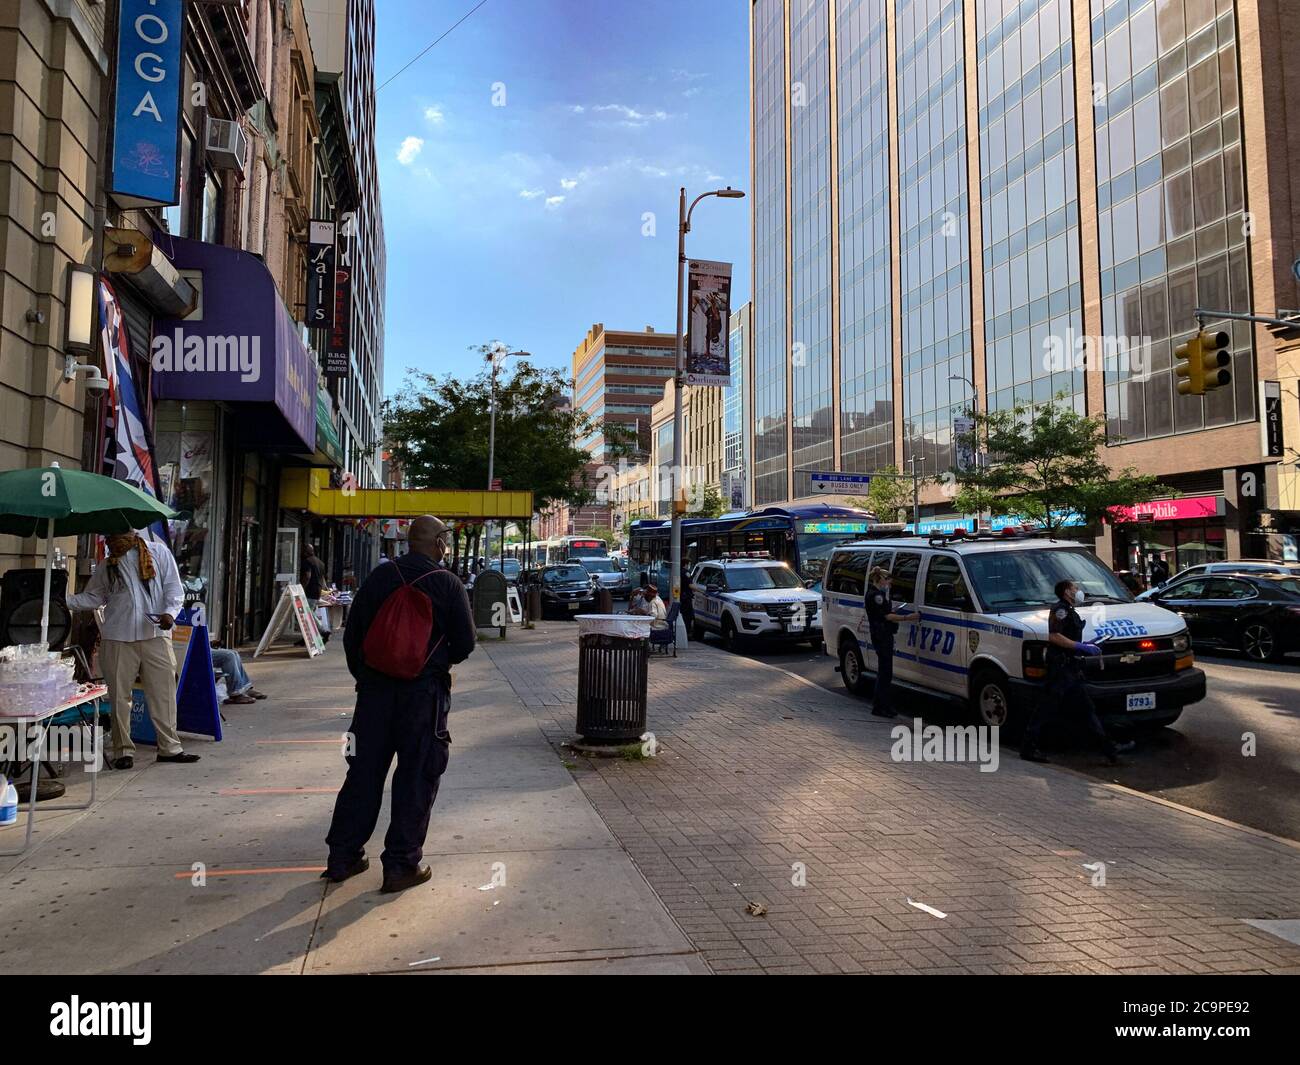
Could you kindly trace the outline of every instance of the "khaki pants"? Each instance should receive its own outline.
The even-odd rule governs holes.
[[[133,756],[136,749],[130,734],[132,692],[138,674],[157,737],[159,754],[172,755],[182,752],[182,745],[177,731],[176,674],[175,657],[170,637],[159,636],[141,641],[102,641],[100,656],[113,706],[113,758]]]

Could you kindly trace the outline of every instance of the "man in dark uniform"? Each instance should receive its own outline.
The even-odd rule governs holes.
[[[892,673],[895,635],[898,629],[898,622],[919,620],[919,613],[904,615],[892,613],[891,588],[891,574],[882,567],[875,567],[871,572],[865,596],[865,606],[871,641],[877,656],[877,671],[871,712],[874,716],[893,718],[897,716],[892,707]]]
[[[680,613],[687,632],[688,640],[692,631],[694,623],[693,594],[690,583],[690,563],[683,558],[680,574]]]
[[[357,592],[349,612],[344,639],[349,670],[356,680],[356,707],[350,728],[351,746],[347,776],[337,798],[328,838],[329,856],[324,878],[338,883],[369,868],[363,849],[375,829],[382,802],[384,783],[395,755],[398,763],[393,779],[390,822],[381,859],[384,871],[382,892],[396,892],[428,881],[433,871],[422,864],[422,849],[441,776],[448,764],[450,736],[447,728],[450,698],[450,666],[465,660],[475,647],[476,633],[466,591],[454,573],[438,565],[447,551],[447,526],[428,514],[414,519],[408,533],[409,552],[387,565],[376,566]],[[386,599],[406,581],[430,599],[434,617],[429,656],[421,673],[412,680],[400,680],[367,667],[362,650],[368,630]]]
[[[1042,729],[1049,720],[1080,714],[1088,731],[1100,744],[1109,764],[1117,764],[1119,754],[1134,747],[1132,742],[1116,743],[1107,735],[1085,686],[1081,657],[1094,657],[1103,654],[1099,645],[1082,641],[1085,624],[1075,608],[1083,602],[1084,596],[1072,580],[1061,580],[1053,590],[1059,599],[1049,613],[1049,635],[1046,662],[1048,675],[1041,698],[1031,714],[1022,739],[1021,756],[1028,761],[1047,762],[1039,746]]]

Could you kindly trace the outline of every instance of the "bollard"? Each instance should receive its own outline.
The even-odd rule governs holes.
[[[610,590],[602,587],[599,591],[597,600],[598,604],[598,613],[605,614],[613,614],[613,596]]]
[[[533,586],[528,589],[527,598],[529,620],[534,622],[542,620],[542,607],[541,590],[538,586]]]

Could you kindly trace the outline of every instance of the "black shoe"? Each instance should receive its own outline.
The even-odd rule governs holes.
[[[328,868],[321,874],[321,878],[328,880],[333,883],[341,883],[352,877],[365,872],[369,869],[370,863],[367,857],[363,856],[351,864],[341,869],[335,870]]]
[[[1041,750],[1035,747],[1029,747],[1021,749],[1020,756],[1023,760],[1039,763],[1048,763],[1049,759],[1044,754]]]
[[[1120,754],[1133,750],[1136,745],[1134,741],[1127,741],[1120,743],[1112,743],[1105,752],[1105,760],[1108,765],[1113,767],[1122,764]]]
[[[190,764],[199,761],[201,756],[184,752],[180,752],[174,755],[158,755],[155,760],[160,763],[167,763]]]
[[[112,761],[112,768],[118,770],[128,770],[132,769],[134,765],[134,761],[132,756],[122,756]]]
[[[397,893],[422,884],[430,880],[432,876],[431,867],[426,866],[404,873],[393,875],[386,874],[381,889],[381,893]]]
[[[895,711],[887,709],[882,711],[873,708],[871,711],[872,716],[888,719],[896,719],[899,715]]]

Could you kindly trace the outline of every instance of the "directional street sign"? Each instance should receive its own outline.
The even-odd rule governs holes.
[[[810,473],[812,492],[820,494],[842,494],[864,492],[868,487],[873,475],[865,474],[820,471]]]

